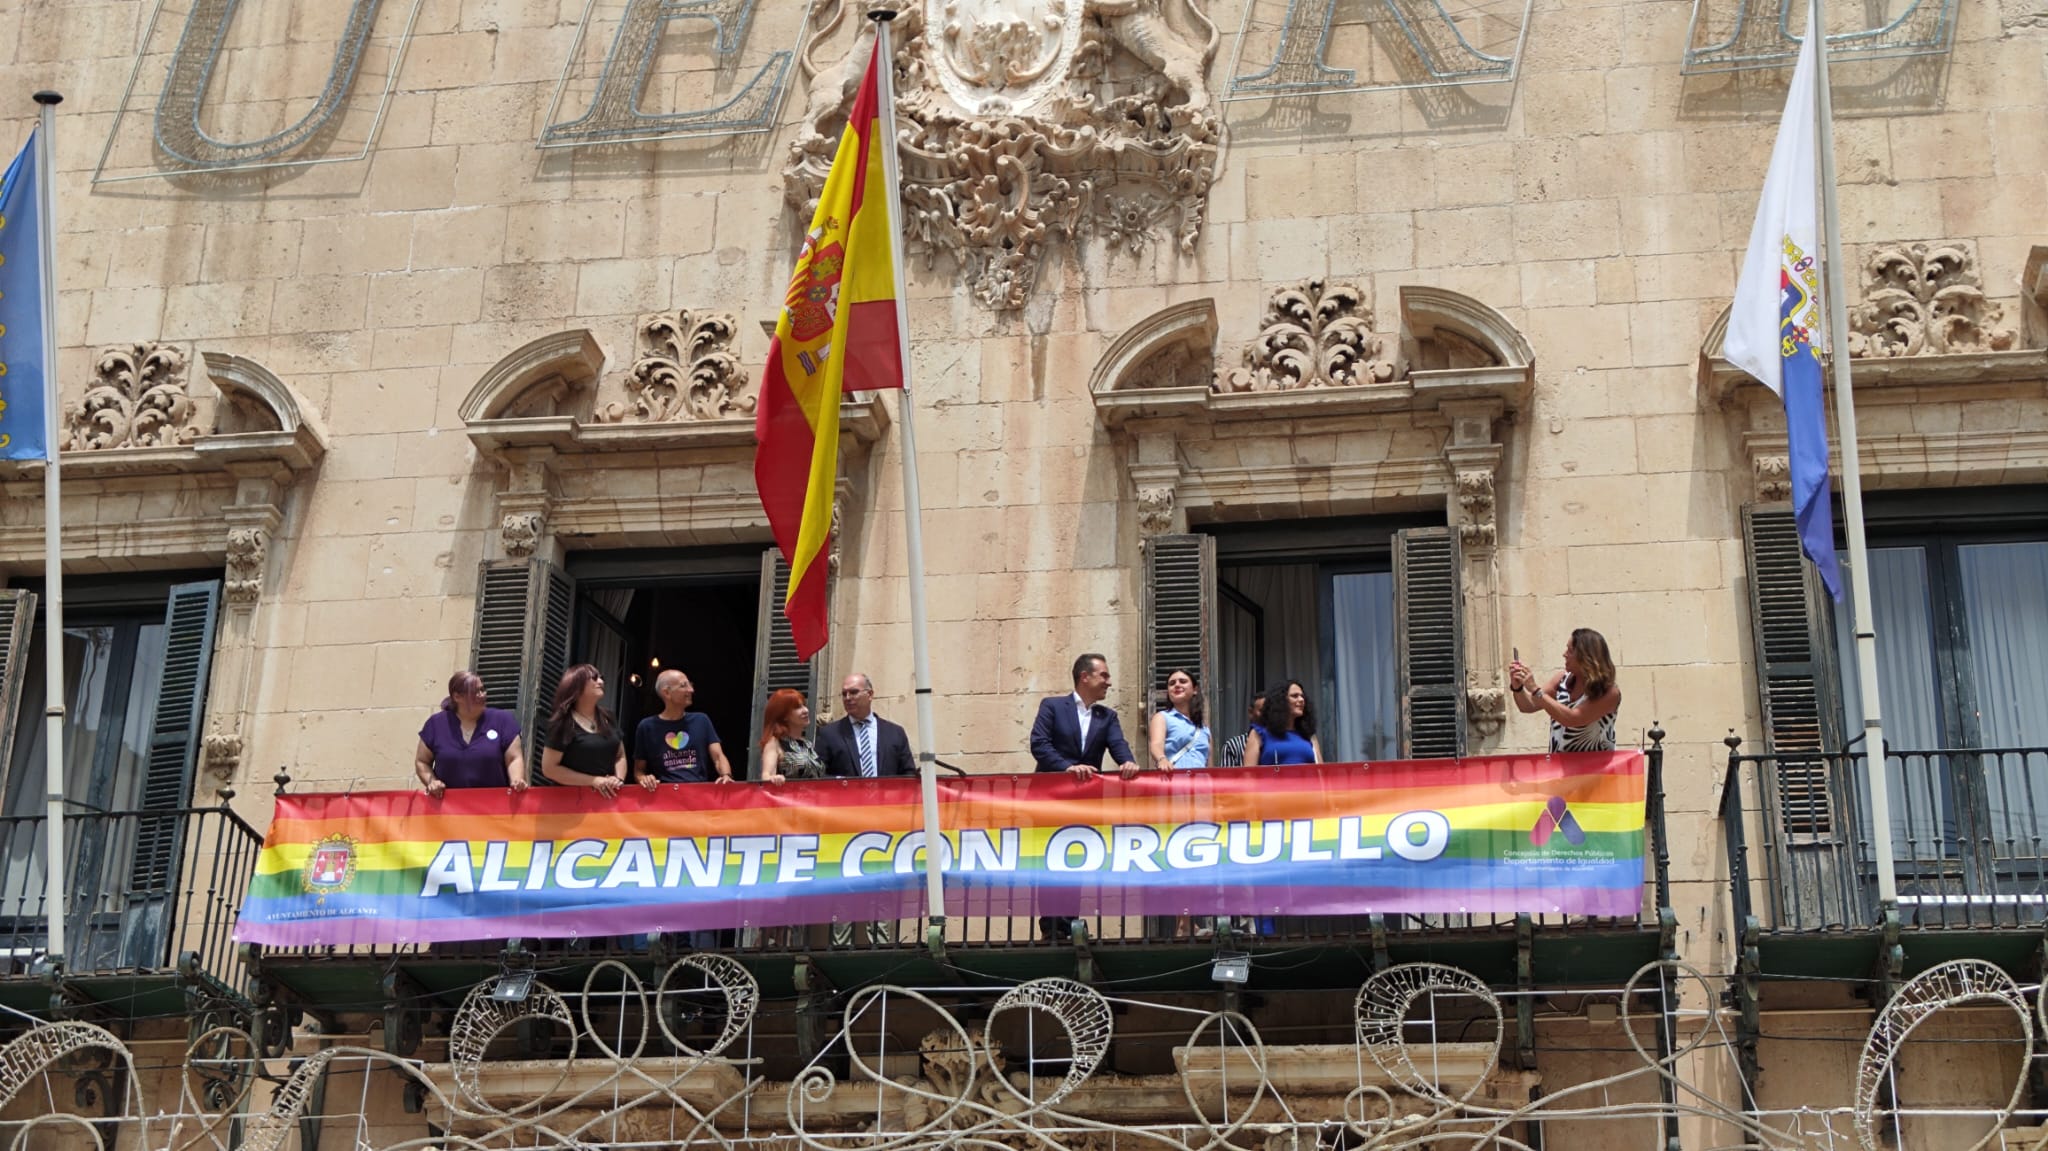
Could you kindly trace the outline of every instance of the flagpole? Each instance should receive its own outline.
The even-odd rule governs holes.
[[[935,953],[943,951],[946,923],[942,880],[944,843],[939,819],[931,677],[928,650],[917,453],[915,444],[911,346],[907,312],[906,262],[904,245],[890,24],[897,12],[881,7],[870,13],[877,35],[876,64],[882,147],[902,377],[898,421],[903,477],[906,543],[922,806],[926,848],[925,867],[928,908],[927,946]]]
[[[1828,309],[1829,350],[1843,473],[1842,483],[1850,557],[1852,625],[1854,629],[1872,829],[1881,914],[1898,904],[1888,788],[1887,758],[1881,719],[1881,706],[1860,471],[1859,449],[1848,341],[1846,289],[1838,206],[1825,23],[1822,0],[1811,0],[1808,35],[1814,38],[1816,53],[1816,114],[1818,125],[1818,153],[1825,249],[1823,265],[1824,291]]]
[[[46,790],[46,954],[53,967],[61,966],[65,950],[65,856],[64,852],[65,776],[64,736],[65,694],[60,488],[59,391],[55,381],[58,350],[55,316],[54,227],[52,200],[54,110],[64,97],[53,91],[37,91],[32,98],[40,107],[35,152],[36,180],[37,242],[42,295],[40,310],[45,431],[45,502]]]

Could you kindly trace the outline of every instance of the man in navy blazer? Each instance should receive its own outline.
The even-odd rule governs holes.
[[[1074,691],[1069,695],[1044,698],[1030,732],[1029,744],[1038,772],[1067,772],[1082,780],[1091,779],[1102,769],[1105,753],[1114,761],[1118,772],[1126,781],[1135,777],[1139,769],[1123,734],[1115,711],[1102,703],[1112,682],[1105,656],[1094,652],[1078,656],[1072,668]]]
[[[1133,779],[1139,770],[1121,728],[1116,712],[1102,703],[1112,682],[1104,655],[1089,652],[1078,657],[1071,668],[1074,690],[1070,695],[1047,697],[1041,703],[1028,740],[1038,773],[1068,772],[1080,780],[1092,780],[1102,768],[1104,755],[1111,757],[1123,779]],[[1048,943],[1063,943],[1071,939],[1074,919],[1046,916],[1039,919],[1040,934]]]

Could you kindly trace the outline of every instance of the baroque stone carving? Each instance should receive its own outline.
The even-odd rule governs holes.
[[[1156,535],[1170,531],[1173,520],[1175,495],[1172,487],[1142,487],[1137,491],[1138,523],[1141,536]]]
[[[1389,381],[1399,375],[1393,343],[1372,331],[1373,316],[1359,287],[1316,279],[1280,288],[1269,299],[1258,337],[1243,350],[1243,367],[1232,371],[1224,385],[1231,392],[1245,392],[1352,386]]]
[[[1203,228],[1207,196],[1220,165],[1221,119],[1204,78],[1218,43],[1215,29],[1195,0],[924,0],[903,3],[893,33],[905,233],[931,263],[943,254],[959,265],[981,304],[1001,311],[1021,307],[1032,291],[1047,245],[1099,236],[1117,250],[1138,254],[1169,235],[1181,254],[1191,255]],[[807,221],[813,212],[868,53],[857,43],[836,66],[812,70],[811,96],[802,131],[784,171],[787,200]],[[827,0],[835,15],[812,39],[822,40],[852,11],[877,7],[876,0]]]
[[[238,770],[244,748],[244,741],[238,730],[219,726],[205,737],[206,770],[215,777],[216,788],[231,784]]]
[[[1850,312],[1850,355],[1860,358],[1882,358],[2012,350],[2016,345],[2016,332],[1996,326],[2003,318],[2003,307],[1985,297],[1972,248],[1965,244],[1916,244],[1879,246],[1866,257],[1864,295]]]
[[[224,595],[230,604],[254,604],[261,599],[267,553],[268,533],[258,528],[230,528],[227,539]]]
[[[1769,502],[1782,501],[1790,498],[1790,474],[1788,457],[1776,455],[1755,456],[1752,461],[1757,499]]]
[[[1498,734],[1505,725],[1507,714],[1507,694],[1502,688],[1470,688],[1466,689],[1467,715],[1468,723],[1479,736],[1489,739]]]
[[[753,412],[756,397],[743,394],[751,380],[736,352],[737,320],[728,313],[695,312],[685,309],[678,312],[644,315],[638,325],[640,354],[625,382],[632,403],[610,402],[598,414],[606,422],[676,422],[725,418]]]
[[[182,446],[197,440],[201,430],[191,423],[196,408],[188,389],[186,352],[174,344],[140,343],[104,348],[96,365],[94,382],[67,414],[67,435],[62,449],[71,451]]]
[[[501,525],[501,539],[505,554],[512,558],[526,558],[535,555],[545,527],[544,517],[539,512],[517,512],[504,515]]]
[[[1458,503],[1463,514],[1459,527],[1461,541],[1469,546],[1493,546],[1496,541],[1494,475],[1492,471],[1460,470],[1455,475]]]

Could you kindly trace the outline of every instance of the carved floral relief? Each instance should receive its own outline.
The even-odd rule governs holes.
[[[1357,286],[1312,280],[1277,289],[1269,300],[1258,336],[1243,351],[1243,366],[1230,372],[1223,391],[1243,392],[1350,386],[1384,382],[1399,376],[1395,342],[1372,331],[1373,316]]]
[[[642,316],[638,328],[639,355],[625,381],[630,403],[607,403],[597,415],[605,422],[673,422],[716,419],[752,413],[756,398],[748,392],[752,381],[736,350],[737,320],[730,314],[683,310]]]
[[[1860,358],[1884,358],[2010,350],[2016,346],[2015,330],[1998,327],[2005,310],[1984,294],[1973,248],[1965,243],[1918,243],[1878,246],[1864,260],[1864,297],[1850,310],[1850,355]]]
[[[93,381],[81,399],[67,410],[64,451],[88,451],[105,449],[183,446],[196,441],[201,430],[191,422],[196,408],[188,388],[186,352],[174,344],[140,343],[105,348],[97,361]]]

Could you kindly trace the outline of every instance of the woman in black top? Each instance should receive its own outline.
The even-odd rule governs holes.
[[[626,778],[626,752],[611,714],[598,705],[604,693],[604,682],[594,665],[575,665],[564,674],[555,693],[552,712],[546,731],[541,774],[556,785],[590,787],[608,798],[616,795]]]

